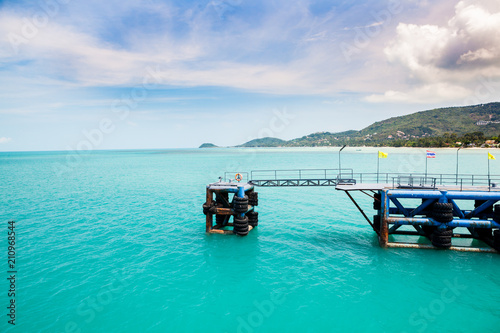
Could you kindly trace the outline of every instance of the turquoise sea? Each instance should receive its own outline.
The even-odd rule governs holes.
[[[70,152],[0,153],[0,177],[2,280],[0,284],[1,332],[360,332],[500,332],[500,256],[496,254],[468,253],[449,251],[380,248],[375,234],[344,193],[331,188],[259,188],[259,226],[246,237],[205,234],[205,223],[202,211],[206,184],[215,181],[226,172],[260,169],[337,168],[338,148],[304,149],[213,149],[117,151],[99,151],[76,155]],[[390,156],[380,161],[380,172],[424,172],[425,149],[384,149]],[[16,326],[8,325],[7,223],[16,220]],[[355,172],[376,172],[377,150],[368,148],[346,148],[342,153],[342,168],[353,168]],[[460,173],[487,173],[486,150],[460,150]],[[455,173],[456,150],[436,149],[437,158],[428,162],[429,172]],[[499,160],[491,161],[491,173],[500,174],[500,152],[492,150]],[[357,194],[360,204],[372,215],[370,199]]]

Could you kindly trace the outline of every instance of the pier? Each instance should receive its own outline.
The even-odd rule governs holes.
[[[203,211],[206,216],[206,233],[229,234],[234,234],[242,236],[246,236],[252,229],[258,225],[258,213],[254,210],[258,203],[258,193],[254,191],[254,185],[250,183],[241,183],[243,176],[241,173],[236,173],[235,177],[239,182],[224,181],[221,177],[218,182],[207,185],[206,192],[206,201],[203,205]],[[229,222],[232,216],[234,222]],[[229,231],[227,227],[233,228]],[[214,223],[214,216],[215,218],[215,226]]]
[[[500,251],[500,204],[496,204],[500,199],[500,176],[490,175],[367,173],[356,173],[351,169],[302,169],[298,170],[256,170],[245,173],[235,173],[227,172],[215,183],[207,185],[207,199],[203,207],[206,218],[206,232],[211,233],[246,235],[258,225],[258,214],[255,209],[258,204],[256,187],[288,187],[333,186],[337,190],[346,194],[377,235],[381,247],[432,249],[447,249],[460,251],[483,252],[495,253]],[[373,203],[374,216],[370,218],[366,211],[358,202],[355,194],[368,195]],[[463,239],[474,239],[467,245],[463,245]],[[234,223],[229,223],[232,216]],[[231,175],[235,175],[235,179],[231,179]]]

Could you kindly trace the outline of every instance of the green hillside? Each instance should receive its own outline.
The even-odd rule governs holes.
[[[287,141],[276,138],[266,137],[259,139],[255,139],[238,146],[236,147],[276,147],[283,146],[287,144]]]
[[[440,136],[446,133],[454,133],[458,135],[462,135],[466,133],[481,131],[487,136],[497,135],[500,131],[500,103],[489,103],[491,104],[463,107],[452,107],[419,112],[404,116],[390,118],[373,124],[360,131],[360,135],[371,135],[381,138],[387,138],[390,134],[394,137],[405,136],[421,136],[425,135],[434,136]],[[479,121],[490,122],[485,125],[478,125]],[[398,131],[402,132],[405,134],[398,133]]]
[[[299,138],[288,141],[281,140],[276,138],[266,138],[253,140],[237,147],[303,147],[326,146],[339,146],[345,144],[352,146],[408,146],[412,147],[435,146],[440,147],[454,145],[459,141],[477,144],[485,139],[500,136],[500,102],[480,105],[463,107],[451,107],[418,112],[408,115],[390,118],[373,124],[359,131],[354,130],[336,133],[325,132],[315,133]]]

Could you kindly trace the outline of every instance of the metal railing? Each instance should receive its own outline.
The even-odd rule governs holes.
[[[334,186],[340,183],[346,183],[385,184],[389,187],[398,188],[436,188],[436,186],[457,186],[461,189],[467,186],[482,187],[486,187],[490,190],[500,185],[500,175],[447,174],[403,173],[354,173],[352,169],[290,169],[288,170],[257,170],[251,171],[249,181],[259,186]]]
[[[493,188],[500,187],[500,175],[480,175],[462,174],[458,175],[454,174],[441,174],[409,173],[405,174],[401,173],[354,173],[354,178],[360,183],[380,183],[398,185],[410,185],[426,187],[441,185],[442,186],[451,186],[453,185],[462,187],[467,186],[484,186]]]
[[[397,177],[393,177],[392,182],[392,187],[395,188],[421,189],[436,189],[436,178],[426,176],[422,177],[406,176],[399,176]]]
[[[302,180],[313,179],[324,180],[342,178],[353,178],[354,173],[352,169],[291,169],[287,170],[255,170],[250,172],[250,180]]]
[[[297,186],[335,186],[339,183],[347,182],[352,183],[354,174],[352,169],[291,169],[289,170],[256,170],[251,172],[251,181],[254,185],[261,186],[272,186],[276,187]]]

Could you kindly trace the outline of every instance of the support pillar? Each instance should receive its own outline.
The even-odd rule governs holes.
[[[208,233],[212,230],[213,224],[213,215],[209,210],[206,215],[206,232]],[[209,208],[210,207],[212,206],[213,198],[213,191],[208,188],[207,187],[206,194],[206,204]]]
[[[382,248],[387,248],[389,230],[388,226],[389,206],[390,205],[388,196],[386,191],[381,191],[381,212],[380,217],[381,219],[379,237],[379,243]]]

